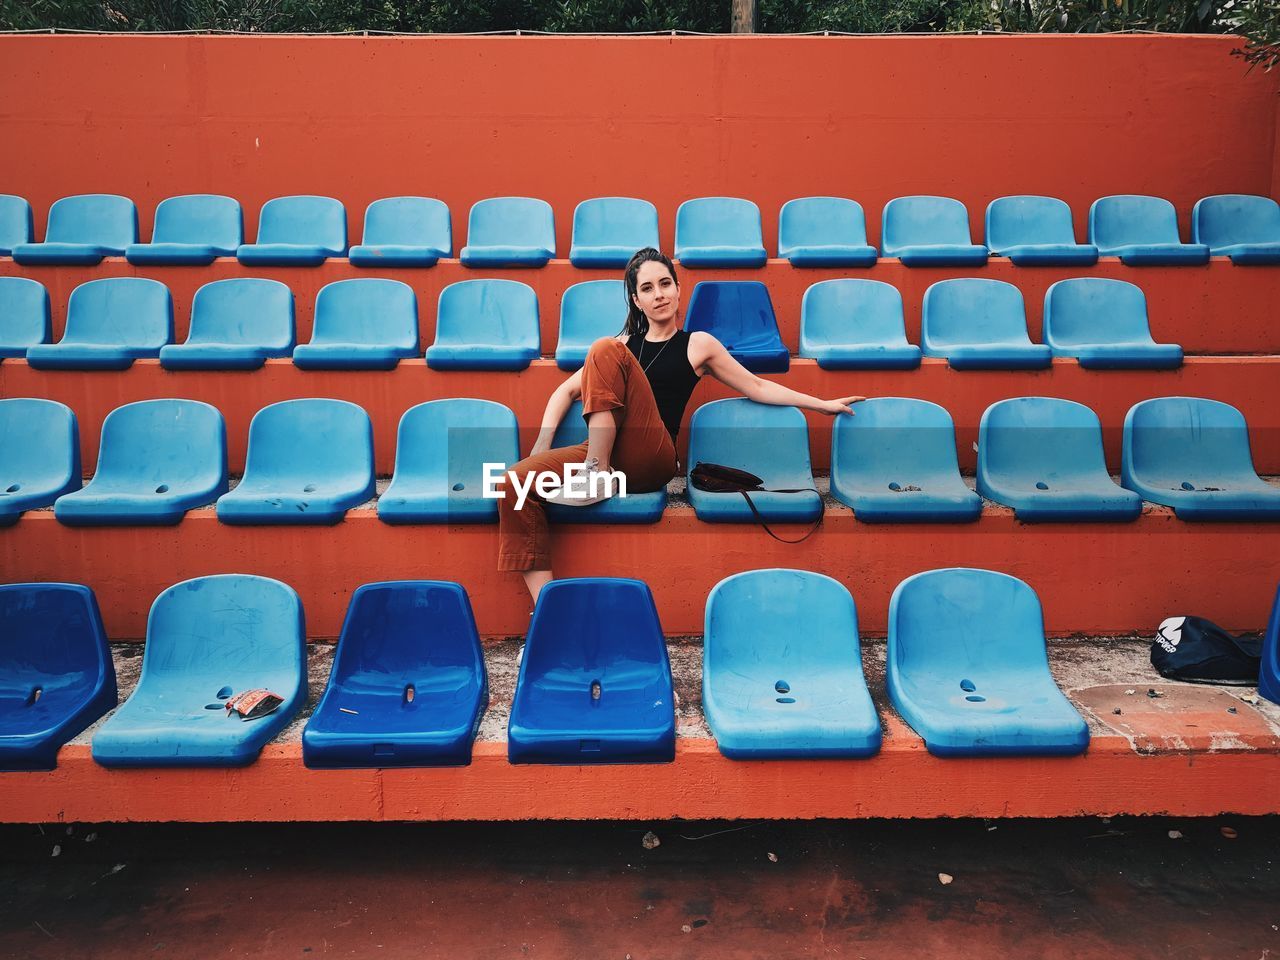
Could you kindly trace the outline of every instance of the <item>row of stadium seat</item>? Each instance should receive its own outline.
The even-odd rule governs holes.
[[[867,400],[833,425],[830,492],[865,522],[964,522],[978,519],[984,498],[1012,507],[1022,521],[1126,521],[1138,517],[1144,500],[1172,507],[1183,520],[1280,520],[1280,490],[1255,473],[1244,416],[1228,403],[1169,396],[1139,402],[1128,412],[1123,429],[1121,487],[1107,473],[1099,418],[1089,407],[1059,398],[1023,397],[996,402],[984,412],[979,429],[976,494],[960,477],[953,420],[944,408],[923,400],[891,397]],[[188,510],[216,502],[218,520],[231,524],[332,524],[375,495],[372,427],[368,414],[356,404],[332,399],[297,399],[268,405],[251,419],[243,480],[229,491],[225,424],[218,410],[203,402],[179,399],[142,400],[114,409],[103,423],[97,470],[83,489],[76,417],[57,401],[15,398],[0,401],[0,525],[15,523],[24,511],[53,505],[57,520],[70,525],[177,524]],[[495,523],[497,501],[486,493],[486,477],[498,477],[520,458],[517,419],[509,408],[493,401],[457,398],[425,402],[407,410],[399,422],[394,476],[375,508],[386,523]],[[811,468],[808,429],[801,411],[737,398],[710,402],[697,409],[691,419],[688,466],[704,462],[736,466],[760,476],[767,491],[751,495],[756,511],[770,522],[810,522],[824,511]],[[665,490],[617,497],[585,509],[553,504],[552,519],[589,523],[653,523],[661,519],[668,497]],[[751,523],[755,513],[740,495],[690,488],[687,495],[700,520]],[[565,447],[587,439],[578,401],[561,423],[552,445]]]
[[[218,256],[234,256],[247,265],[313,266],[344,255],[359,267],[428,267],[453,254],[451,215],[444,202],[421,196],[376,200],[366,211],[362,244],[348,248],[347,214],[340,200],[314,196],[279,197],[262,207],[256,244],[245,244],[240,202],[226,196],[194,195],[167,198],[157,206],[152,243],[138,243],[138,214],[131,199],[114,195],[93,194],[62,198],[51,206],[44,243],[34,243],[31,206],[21,197],[0,196],[0,252],[24,264],[96,264],[105,256],[123,255],[134,264],[209,264]],[[1120,195],[1096,200],[1088,212],[1088,244],[1076,243],[1071,210],[1063,200],[1042,196],[1011,196],[994,199],[986,211],[986,245],[973,243],[965,204],[949,197],[917,196],[892,199],[883,211],[883,255],[913,266],[983,264],[992,253],[1022,265],[1088,265],[1103,256],[1118,256],[1127,264],[1204,264],[1211,254],[1230,257],[1236,264],[1280,263],[1280,205],[1265,196],[1221,195],[1200,199],[1192,210],[1191,244],[1181,244],[1176,210],[1168,200],[1152,196]],[[853,199],[809,196],[787,202],[779,213],[778,256],[799,267],[872,266],[879,252],[867,242],[864,209]],[[482,199],[471,208],[461,263],[473,267],[542,267],[555,256],[554,210],[545,201],[524,196]],[[682,202],[676,214],[675,256],[689,267],[760,267],[766,260],[759,207],[748,199],[706,197]],[[569,262],[583,268],[621,268],[638,248],[659,246],[658,213],[652,202],[611,196],[583,201],[575,209]]]
[[[205,284],[194,294],[187,342],[174,345],[172,297],[162,282],[145,278],[119,277],[88,281],[71,291],[63,340],[53,345],[48,293],[35,279],[0,276],[0,357],[23,358],[40,369],[125,369],[137,358],[158,358],[165,369],[255,369],[269,358],[290,357],[302,369],[392,369],[403,359],[420,356],[418,302],[412,287],[399,281],[379,278],[341,280],[326,285],[317,293],[311,342],[296,346],[293,294],[275,279],[235,278]],[[1175,368],[1183,362],[1182,347],[1153,341],[1143,291],[1127,281],[1087,277],[1058,281],[1045,292],[1043,345],[1029,339],[1023,296],[1015,285],[991,279],[961,278],[939,281],[925,291],[922,308],[922,347],[907,342],[902,297],[895,286],[879,281],[843,277],[809,286],[802,300],[799,353],[825,369],[913,369],[927,356],[947,359],[956,369],[1038,369],[1050,366],[1053,357],[1075,358],[1087,368]],[[542,353],[538,301],[533,288],[514,280],[482,279],[448,284],[440,294],[434,343],[424,353],[431,369],[522,370]],[[748,370],[785,373],[790,363],[766,285],[757,281],[703,281],[695,285],[686,314],[685,330],[712,332]],[[621,279],[577,283],[564,291],[555,359],[563,370],[580,368],[593,341],[619,333],[625,300]]]

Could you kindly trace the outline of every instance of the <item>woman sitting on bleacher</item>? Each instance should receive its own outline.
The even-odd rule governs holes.
[[[627,494],[661,490],[677,474],[676,438],[687,402],[702,375],[708,373],[756,403],[796,406],[830,415],[853,414],[849,404],[865,398],[854,396],[825,401],[758,377],[743,367],[712,334],[704,332],[686,333],[678,321],[680,290],[672,260],[654,248],[644,248],[631,257],[623,276],[628,312],[623,333],[593,342],[583,367],[559,386],[548,400],[538,437],[529,456],[510,468],[517,484],[528,493],[521,505],[508,484],[499,503],[499,571],[521,571],[533,600],[552,578],[544,502],[583,506],[604,500],[614,492],[603,476],[613,469],[625,475]],[[529,476],[546,472],[563,477],[565,465],[584,464],[586,496],[572,496],[572,487],[539,498]],[[551,440],[573,401],[581,397],[589,440],[576,446],[550,449]],[[591,496],[593,474],[600,474],[595,494]]]

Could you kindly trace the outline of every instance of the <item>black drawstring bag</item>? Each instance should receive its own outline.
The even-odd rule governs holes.
[[[718,464],[698,462],[690,472],[690,481],[695,488],[707,492],[738,492],[744,497],[755,519],[771,537],[785,543],[801,543],[813,534],[822,523],[825,511],[820,511],[817,519],[806,533],[797,539],[784,538],[775,533],[761,515],[751,498],[750,492],[794,493],[811,491],[818,493],[815,488],[796,488],[782,489],[764,488],[762,478],[740,469]]]
[[[1262,637],[1251,635],[1236,637],[1204,618],[1189,616],[1168,618],[1160,624],[1150,654],[1152,664],[1163,677],[1171,680],[1230,685],[1252,685],[1258,683],[1261,661]]]

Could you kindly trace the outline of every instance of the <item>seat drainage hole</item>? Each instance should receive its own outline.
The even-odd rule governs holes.
[[[791,697],[778,697],[775,701],[781,704],[792,704],[796,702],[796,699]]]
[[[414,685],[410,684],[404,688],[404,699],[406,703],[411,703],[414,701],[416,693]]]
[[[15,483],[7,487],[5,491],[7,493],[14,493],[18,492],[21,488],[21,484]]]
[[[600,682],[597,680],[591,683],[590,691],[591,699],[594,701],[598,701],[601,699],[602,689]]]
[[[233,691],[230,686],[224,686],[218,690],[216,697],[221,700],[226,700],[232,695]]]
[[[1183,481],[1180,485],[1182,490],[1189,491],[1195,491],[1195,485],[1187,481]]]
[[[457,483],[452,486],[452,491],[459,492],[464,490],[466,485],[463,483]]]
[[[160,494],[164,494],[170,491],[170,487],[166,484],[159,484],[155,489],[155,493]]]
[[[35,705],[41,697],[43,692],[43,687],[35,687],[31,692],[26,702],[26,706],[30,707]]]
[[[786,681],[780,680],[775,683],[775,691],[780,694],[786,694],[790,692],[789,684]]]
[[[225,704],[220,702],[213,703],[205,704],[205,709],[210,711],[215,710],[220,710],[225,709]]]
[[[303,493],[311,493],[315,492],[317,488],[315,484],[307,484],[303,489]]]
[[[967,701],[976,703],[985,702],[986,698],[984,696],[976,694],[971,694],[965,697]]]
[[[1038,481],[1035,486],[1038,490],[1047,491],[1049,488],[1048,484],[1042,481]]]
[[[967,692],[972,692],[976,690],[976,686],[972,680],[966,679],[962,679],[960,682],[961,689]]]

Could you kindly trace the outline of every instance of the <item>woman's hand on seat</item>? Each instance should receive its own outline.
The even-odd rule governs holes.
[[[850,396],[822,402],[823,404],[819,411],[825,414],[834,416],[843,414],[854,415],[854,411],[850,407],[851,404],[867,399],[866,397],[860,396]]]

